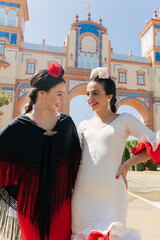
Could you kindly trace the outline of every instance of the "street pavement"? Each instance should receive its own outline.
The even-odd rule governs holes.
[[[129,203],[128,208],[127,223],[127,227],[133,228],[138,230],[141,234],[142,240],[160,240],[160,171],[154,171],[150,172],[146,171],[140,172],[130,171],[127,176],[129,188],[128,189]]]

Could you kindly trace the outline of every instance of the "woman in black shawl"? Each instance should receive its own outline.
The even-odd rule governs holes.
[[[29,95],[30,99],[29,105],[26,108],[25,114],[16,118],[5,128],[1,130],[0,135],[0,211],[1,215],[0,226],[0,232],[6,235],[5,231],[15,231],[15,226],[9,222],[15,217],[8,212],[13,209],[17,211],[22,240],[50,240],[54,239],[65,240],[70,240],[71,228],[70,201],[78,169],[81,152],[76,129],[72,119],[68,116],[58,111],[64,101],[65,83],[63,76],[64,72],[60,65],[56,64],[51,64],[48,70],[41,71],[31,79],[31,90]],[[18,239],[12,236],[8,236],[7,239]]]

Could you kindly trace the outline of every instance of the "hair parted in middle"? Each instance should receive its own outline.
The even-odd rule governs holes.
[[[51,63],[48,69],[41,70],[36,74],[32,77],[30,85],[31,85],[31,89],[29,95],[28,95],[30,99],[29,104],[29,105],[25,107],[25,114],[30,112],[33,108],[33,105],[36,103],[38,91],[44,91],[48,92],[51,88],[62,82],[66,83],[64,79],[63,80],[64,71],[62,67],[59,64]]]
[[[105,91],[106,95],[113,95],[110,101],[110,107],[112,112],[115,113],[116,111],[116,105],[115,105],[117,101],[116,94],[116,87],[115,82],[111,79],[109,75],[108,70],[106,67],[100,67],[93,69],[91,73],[89,82],[96,82],[102,85]]]

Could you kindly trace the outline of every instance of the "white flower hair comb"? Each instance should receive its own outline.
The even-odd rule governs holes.
[[[105,67],[98,67],[94,69],[93,69],[91,73],[90,78],[91,80],[94,76],[94,78],[98,76],[100,78],[104,79],[109,78],[109,73],[107,68]]]

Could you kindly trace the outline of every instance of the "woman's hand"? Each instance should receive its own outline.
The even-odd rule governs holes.
[[[116,180],[117,179],[122,175],[124,181],[127,189],[128,189],[128,183],[126,178],[129,168],[127,166],[126,162],[122,164],[119,168],[118,172],[116,176]]]
[[[126,178],[127,173],[130,167],[132,167],[132,166],[141,162],[145,162],[145,161],[149,160],[149,155],[148,157],[147,153],[145,148],[144,150],[140,152],[136,155],[129,159],[121,165],[118,172],[116,176],[117,180],[122,174],[122,176],[126,185],[127,190],[128,188],[128,186]]]

